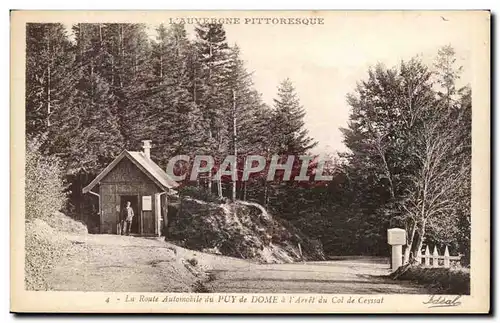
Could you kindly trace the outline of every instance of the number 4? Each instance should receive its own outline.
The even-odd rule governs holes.
[[[109,297],[104,301],[107,303],[109,303]]]

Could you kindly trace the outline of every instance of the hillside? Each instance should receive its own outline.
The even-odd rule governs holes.
[[[55,212],[51,216],[44,220],[38,219],[33,219],[26,222],[25,227],[26,232],[25,237],[25,288],[28,290],[48,290],[50,287],[47,282],[47,276],[50,274],[57,263],[75,251],[72,247],[71,242],[65,237],[67,233],[87,234],[87,230],[85,225],[79,222],[73,220],[60,212]]]
[[[269,214],[264,207],[256,203],[240,201],[233,203],[222,204],[185,197],[181,201],[177,214],[169,216],[170,221],[166,239],[186,248],[211,253],[246,259],[250,259],[264,263],[288,263],[301,260],[323,260],[324,256],[321,244],[308,238],[293,226]]]
[[[181,292],[197,291],[200,282],[206,279],[203,264],[196,258],[196,254],[187,250],[183,252],[178,248],[156,238],[149,239],[114,235],[88,234],[85,226],[58,212],[45,220],[36,219],[26,223],[26,244],[25,289],[30,290],[67,290],[90,291],[158,291],[158,289]]]

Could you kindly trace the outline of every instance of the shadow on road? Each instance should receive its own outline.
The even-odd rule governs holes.
[[[370,259],[364,262],[359,257],[354,260],[329,261],[286,264],[254,264],[246,267],[234,268],[227,270],[216,270],[210,271],[214,278],[209,284],[212,292],[248,292],[271,293],[335,293],[358,294],[417,294],[429,292],[423,287],[407,282],[395,281],[387,277],[389,270],[388,264],[381,260],[374,262]]]

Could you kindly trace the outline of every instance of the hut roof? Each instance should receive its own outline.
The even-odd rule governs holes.
[[[87,193],[90,191],[124,158],[128,158],[135,165],[163,190],[172,190],[180,185],[172,179],[168,174],[142,152],[127,151],[125,150],[119,155],[87,186],[82,189],[83,193]]]

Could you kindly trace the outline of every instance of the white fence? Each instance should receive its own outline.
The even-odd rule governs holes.
[[[449,268],[452,261],[460,261],[462,255],[456,256],[450,256],[449,251],[447,245],[445,249],[444,255],[439,255],[436,246],[434,246],[434,249],[431,255],[428,245],[423,253],[419,250],[415,258],[418,264],[422,264],[427,267],[442,267]]]

